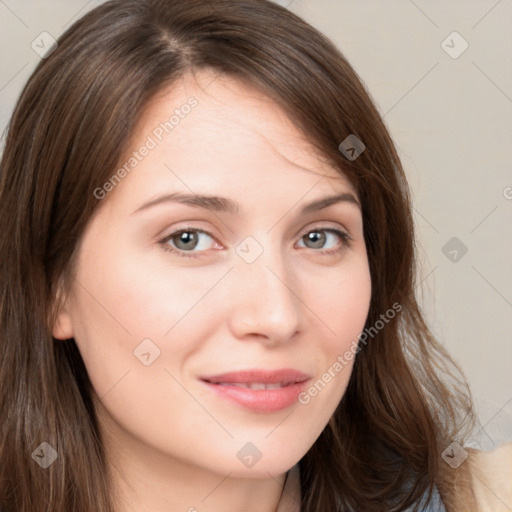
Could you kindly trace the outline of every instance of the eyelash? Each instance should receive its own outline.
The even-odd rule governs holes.
[[[214,239],[216,238],[207,231],[195,228],[182,228],[172,233],[161,240],[159,242],[164,250],[185,258],[200,258],[203,251],[195,253],[175,249],[168,245],[167,242],[178,235],[192,232],[205,234]],[[353,240],[346,232],[329,227],[317,227],[306,232],[299,238],[301,239],[310,233],[324,231],[337,235],[342,240],[342,244],[336,248],[322,251],[315,251],[322,255],[330,256],[340,253],[345,249],[351,248]]]

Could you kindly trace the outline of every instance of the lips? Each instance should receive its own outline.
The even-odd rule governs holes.
[[[255,383],[251,382],[247,383],[236,383],[218,382],[217,385],[224,386],[231,386],[244,388],[249,389],[278,389],[289,385],[290,383],[283,382],[275,383]]]
[[[310,378],[307,374],[293,369],[267,370],[260,370],[254,369],[200,377],[201,381],[218,396],[225,398],[255,412],[274,412],[288,407],[297,401],[297,396],[304,388],[306,383]]]
[[[282,387],[292,384],[298,383],[307,380],[309,376],[299,371],[292,369],[266,370],[258,370],[247,370],[216,375],[200,377],[203,380],[213,384],[254,385],[279,385]]]

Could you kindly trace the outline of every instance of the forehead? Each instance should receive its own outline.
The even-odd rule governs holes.
[[[255,200],[264,193],[269,199],[288,192],[295,200],[314,187],[317,193],[344,190],[357,195],[350,183],[339,170],[327,161],[287,116],[282,108],[252,84],[230,76],[205,71],[185,74],[169,87],[161,90],[149,101],[131,135],[127,150],[121,159],[120,166],[129,161],[130,156],[150,139],[155,143],[128,178],[130,190],[137,189],[137,195],[157,194],[159,189],[218,194],[221,187],[227,196],[243,193],[245,198],[254,193]]]

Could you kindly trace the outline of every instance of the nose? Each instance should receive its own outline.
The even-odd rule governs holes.
[[[231,274],[232,292],[232,309],[230,315],[230,324],[233,335],[239,339],[245,339],[256,337],[270,346],[282,344],[295,337],[301,327],[302,311],[302,303],[297,289],[298,283],[293,277],[289,265],[284,264],[282,257],[275,255],[280,251],[273,251],[274,255],[270,256],[269,251],[264,251],[254,262],[248,263],[242,259],[238,260]]]

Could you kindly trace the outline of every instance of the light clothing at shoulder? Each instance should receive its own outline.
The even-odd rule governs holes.
[[[435,488],[430,499],[427,504],[427,495],[424,496],[422,500],[422,508],[419,508],[419,512],[446,512],[446,509],[437,488]],[[410,507],[408,510],[412,511],[414,507]]]
[[[472,481],[472,486],[478,506],[478,512],[510,512],[512,509],[512,442],[501,445],[493,451],[487,452],[483,451],[472,453],[468,459]],[[461,503],[456,512],[467,512],[467,510]]]

